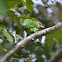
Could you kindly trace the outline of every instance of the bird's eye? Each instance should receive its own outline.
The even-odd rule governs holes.
[[[38,22],[39,26],[40,25],[42,24]]]

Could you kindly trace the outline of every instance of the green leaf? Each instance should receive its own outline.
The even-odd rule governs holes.
[[[55,30],[57,31],[53,32],[53,34],[56,40],[57,39],[61,45],[62,43],[62,30]]]
[[[7,53],[9,53],[9,50],[3,48],[3,51]]]
[[[6,0],[0,0],[0,14],[5,15],[7,14],[8,5],[6,4]]]
[[[15,34],[16,36],[22,40],[23,40],[25,39],[21,36],[17,34]]]
[[[33,17],[32,19],[31,17],[31,20],[36,21],[40,21],[38,19]]]
[[[26,25],[30,23],[31,22],[33,21],[30,19],[25,19],[24,22]]]
[[[54,43],[54,38],[53,40],[54,36],[50,34],[48,35],[46,35],[46,39],[45,48],[49,51],[51,51],[55,42]]]
[[[22,22],[23,22],[22,18],[15,16],[14,17],[14,21],[15,21],[17,25],[20,30],[22,29]]]
[[[0,32],[3,33],[1,32],[5,29],[9,30],[9,28],[4,27],[6,26],[0,25]]]
[[[15,21],[17,25],[20,30],[21,36],[23,36],[24,29],[22,23],[23,25],[23,19],[20,17],[14,16],[14,21]]]
[[[26,19],[31,17],[28,16],[20,16],[21,18],[25,18]]]
[[[30,0],[26,0],[26,4],[27,10],[31,13],[33,10],[33,2]]]
[[[6,26],[0,25],[0,30],[9,29],[9,28],[4,27]]]
[[[8,13],[8,8],[9,10],[12,6],[13,5],[17,5],[21,3],[21,1],[19,0],[0,0],[0,14],[5,15],[9,14]],[[13,11],[15,10],[13,9],[12,9]]]
[[[23,5],[26,5],[27,9],[30,13],[33,11],[33,2],[30,0],[21,0]]]
[[[8,0],[7,2],[8,6],[12,7],[10,6],[14,5],[17,5],[21,3],[21,1],[19,0]]]
[[[26,0],[21,0],[22,4],[25,5],[26,5]]]
[[[10,10],[16,12],[14,11],[20,8],[17,7],[13,7],[8,10]]]
[[[41,41],[42,37],[37,38],[40,40],[38,41]]]
[[[4,41],[4,39],[1,35],[0,38],[1,39]]]
[[[1,35],[0,38],[1,39],[2,39]]]
[[[14,44],[15,39],[14,38],[14,37],[11,32],[7,31],[3,31],[5,30],[9,30],[9,28],[7,28],[2,25],[0,25],[0,32],[7,37],[8,41],[10,41],[10,43]],[[1,39],[4,40],[3,37],[0,36]]]
[[[28,61],[28,62],[32,62],[33,57],[32,59],[32,57],[27,57]]]
[[[14,38],[14,37],[11,32],[6,31],[2,30],[2,34],[4,34],[7,38],[10,43],[14,44],[15,39]]]
[[[9,16],[9,21],[10,23],[13,19],[13,17],[11,16]]]

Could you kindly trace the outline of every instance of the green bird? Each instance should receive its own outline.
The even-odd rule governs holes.
[[[25,28],[28,34],[29,35],[33,33],[39,31],[37,30],[44,29],[45,28],[43,24],[39,21],[33,21],[30,19],[26,19],[24,20],[25,26]]]

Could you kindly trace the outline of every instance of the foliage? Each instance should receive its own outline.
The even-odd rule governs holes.
[[[33,8],[33,2],[30,0],[21,0],[23,5],[26,5],[27,8],[30,13],[32,12]]]
[[[55,8],[59,9],[58,10],[57,14],[56,11],[53,10],[53,13],[50,13],[47,11],[49,7],[47,5],[44,1],[43,4],[44,2],[44,6],[40,5],[37,5],[37,8],[39,12],[38,14],[33,10],[34,8],[33,4],[34,4],[32,0],[0,0],[0,20],[1,18],[0,23],[0,57],[2,53],[3,54],[10,52],[8,51],[10,50],[19,42],[21,41],[19,40],[24,40],[26,34],[30,33],[31,34],[39,30],[43,30],[42,29],[38,29],[38,25],[37,24],[32,21],[34,21],[43,22],[40,24],[45,25],[45,28],[49,27],[54,25],[55,22],[52,20],[59,20],[56,18],[58,17],[56,16],[61,14],[61,7],[59,3],[57,3]],[[56,53],[56,52],[60,47],[62,44],[62,37],[61,39],[62,34],[62,30],[61,29],[59,30],[55,30],[57,31],[50,33],[52,34],[47,34],[45,37],[45,39],[42,38],[44,37],[41,37],[33,42],[29,44],[29,45],[22,49],[22,52],[21,50],[17,52],[18,53],[13,56],[15,58],[20,58],[21,61],[21,58],[26,58],[27,60],[22,59],[25,61],[33,62],[33,59],[37,59],[34,61],[39,62],[44,62],[46,59],[47,61],[51,58],[52,54],[54,57],[54,53]],[[62,18],[61,16],[58,16],[61,20]],[[43,41],[44,39],[44,44],[42,44],[42,39]],[[26,31],[28,33],[23,33]],[[15,61],[19,61],[17,60],[15,59]],[[52,8],[54,7],[52,6],[51,6]],[[26,23],[25,24],[25,25],[22,24]],[[58,15],[53,15],[56,14]],[[1,19],[2,18],[4,19]]]

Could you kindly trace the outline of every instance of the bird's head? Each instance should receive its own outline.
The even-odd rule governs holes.
[[[38,28],[40,28],[44,29],[45,28],[43,24],[41,22],[37,21],[32,21],[38,25]]]

